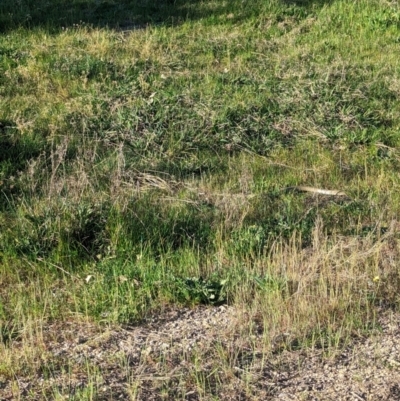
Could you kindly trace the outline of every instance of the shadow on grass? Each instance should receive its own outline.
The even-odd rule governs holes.
[[[26,168],[29,160],[39,156],[44,149],[43,143],[40,138],[22,137],[15,134],[16,130],[14,121],[0,120],[0,212],[12,206],[10,200],[20,195],[22,192],[17,178],[20,172]]]
[[[229,15],[234,19],[238,18],[242,19],[252,15],[259,15],[260,9],[271,8],[287,8],[297,9],[302,14],[330,2],[330,0],[295,0],[291,1],[283,0],[270,1],[254,0],[232,0],[228,1],[208,0],[97,0],[18,0],[1,0],[0,5],[0,31],[4,32],[21,27],[30,29],[38,27],[54,32],[67,27],[84,24],[95,27],[106,27],[114,29],[137,29],[152,25],[176,25],[184,21],[210,18],[211,20]]]

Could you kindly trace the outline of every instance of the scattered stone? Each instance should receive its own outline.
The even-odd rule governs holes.
[[[139,326],[104,328],[85,322],[74,322],[54,323],[44,327],[41,341],[36,344],[38,351],[36,358],[27,368],[16,371],[15,377],[3,377],[0,373],[0,399],[7,401],[22,399],[29,401],[75,397],[79,400],[79,394],[90,386],[94,389],[93,401],[125,399],[144,400],[173,400],[177,399],[198,400],[309,400],[347,400],[351,401],[400,400],[400,315],[392,312],[381,312],[380,317],[381,332],[368,338],[358,338],[335,356],[328,357],[320,350],[286,351],[266,354],[262,332],[247,338],[243,336],[246,319],[232,306],[217,307],[201,307],[194,309],[171,310],[158,317],[153,317]],[[24,358],[23,349],[25,339],[15,341],[8,346],[16,360]]]

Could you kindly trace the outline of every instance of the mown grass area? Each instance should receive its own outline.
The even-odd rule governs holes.
[[[78,318],[109,324],[139,322],[145,317],[175,306],[229,303],[247,311],[250,321],[262,322],[266,345],[279,333],[291,333],[286,347],[337,347],[354,335],[374,327],[376,306],[398,308],[400,284],[399,270],[400,64],[398,54],[400,35],[400,8],[397,3],[381,0],[345,1],[207,1],[19,1],[3,0],[0,5],[0,320],[0,334],[3,350],[21,337],[32,321],[44,322]],[[346,196],[319,195],[297,190],[298,185],[345,192]],[[12,362],[0,364],[0,374],[10,379],[24,367]]]

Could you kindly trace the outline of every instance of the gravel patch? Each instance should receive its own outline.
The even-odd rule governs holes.
[[[2,349],[15,359],[16,368],[14,377],[0,373],[0,400],[86,399],[99,400],[216,400],[346,400],[400,400],[400,315],[388,311],[382,312],[379,321],[382,331],[369,337],[355,339],[346,348],[329,357],[320,350],[284,351],[278,353],[266,352],[261,332],[245,337],[244,315],[234,307],[221,306],[166,311],[161,316],[131,327],[100,327],[91,323],[74,321],[50,324],[42,328],[42,334],[35,339],[31,339],[30,348],[26,345],[27,338],[17,340]],[[27,358],[29,351],[34,356]]]

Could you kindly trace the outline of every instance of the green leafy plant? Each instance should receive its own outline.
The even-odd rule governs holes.
[[[226,288],[227,280],[220,278],[214,275],[206,279],[201,277],[177,278],[174,279],[177,289],[181,296],[186,302],[216,305],[225,303],[227,300],[227,294],[225,290]]]

